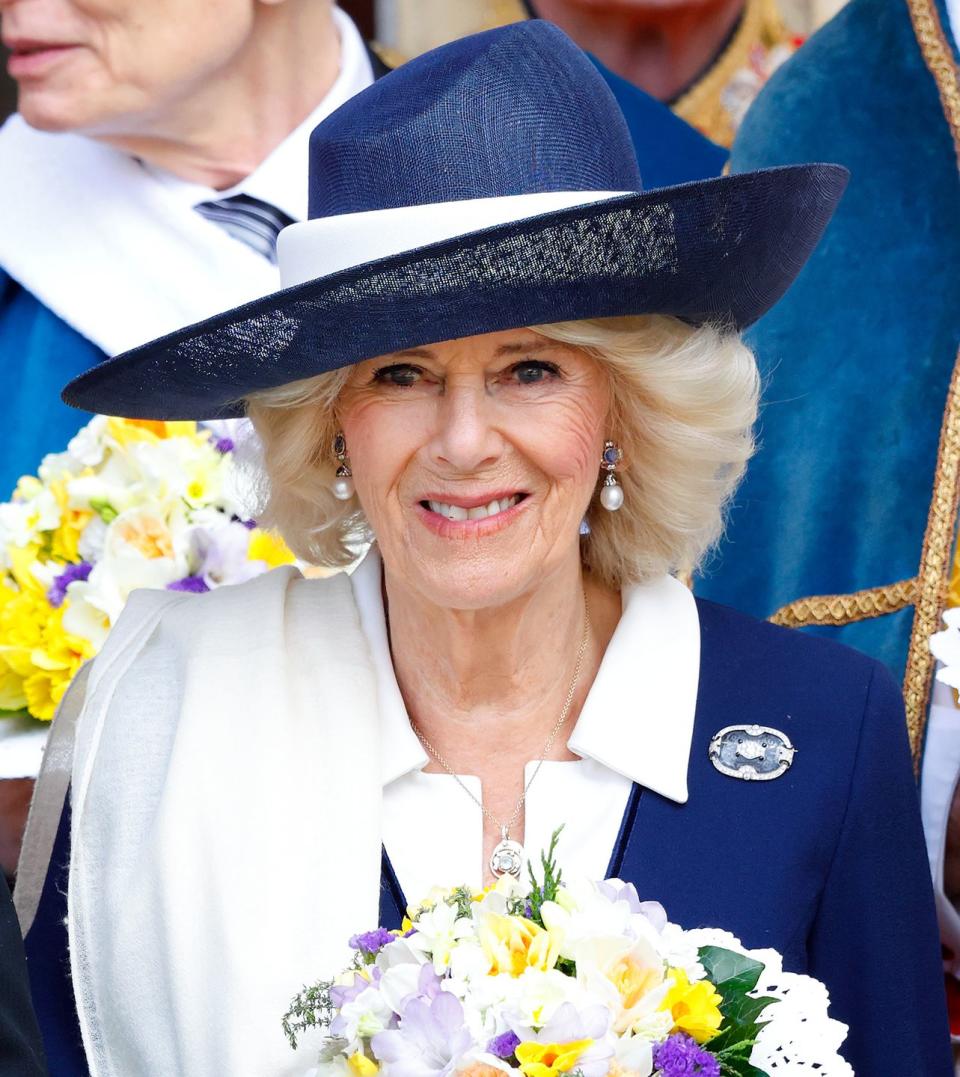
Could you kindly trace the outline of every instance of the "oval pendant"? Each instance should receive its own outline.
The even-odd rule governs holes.
[[[498,878],[504,875],[510,875],[515,878],[519,878],[522,869],[524,856],[522,844],[504,837],[492,851],[489,863],[490,871]]]

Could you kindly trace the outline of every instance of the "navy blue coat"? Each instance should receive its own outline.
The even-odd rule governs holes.
[[[883,665],[841,645],[772,626],[707,601],[698,601],[702,633],[701,675],[689,771],[690,799],[683,806],[637,786],[633,790],[607,873],[635,882],[642,897],[663,901],[670,918],[685,926],[716,926],[735,932],[749,947],[773,947],[783,954],[786,968],[820,977],[830,989],[833,1015],[851,1026],[844,1053],[860,1077],[949,1077],[953,1075],[934,910],[899,690]],[[26,941],[34,996],[52,1072],[62,1077],[86,1074],[70,989],[63,915],[69,826],[66,812],[38,914]],[[745,782],[720,775],[708,760],[707,745],[718,728],[739,723],[767,724],[786,732],[798,750],[792,769],[770,782]],[[398,927],[407,901],[385,856],[380,907],[383,926]],[[630,729],[629,700],[624,700],[624,728]]]

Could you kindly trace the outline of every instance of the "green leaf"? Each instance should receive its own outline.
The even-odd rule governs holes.
[[[706,946],[699,950],[699,960],[706,972],[707,977],[724,997],[729,993],[746,993],[754,989],[764,968],[764,964],[746,956],[724,948],[713,946]]]
[[[767,1073],[754,1066],[749,1062],[749,1058],[732,1057],[719,1060],[721,1077],[770,1077]]]
[[[767,1006],[777,1002],[777,999],[770,997],[752,997],[748,995],[737,994],[724,1002],[720,1007],[722,1013],[726,1021],[735,1026],[755,1026],[760,1015]]]

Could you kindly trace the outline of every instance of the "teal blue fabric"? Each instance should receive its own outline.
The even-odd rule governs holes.
[[[0,269],[0,362],[2,366],[2,392],[0,396],[0,427],[3,431],[3,451],[0,455],[0,501],[7,500],[21,474],[35,473],[44,454],[65,449],[69,440],[90,417],[60,402],[59,391],[65,381],[105,358],[102,350],[71,328]]]
[[[825,237],[787,295],[748,334],[765,378],[759,449],[732,512],[727,537],[697,584],[697,592],[765,618],[785,602],[807,595],[855,591],[916,575],[935,470],[941,417],[960,338],[960,182],[955,151],[933,80],[925,66],[903,0],[853,0],[772,77],[746,118],[731,154],[734,172],[804,161],[834,161],[849,167],[852,179]],[[907,611],[838,628],[808,629],[862,648],[902,676],[913,613]]]

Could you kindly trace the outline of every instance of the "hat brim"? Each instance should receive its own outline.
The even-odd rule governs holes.
[[[206,420],[242,416],[246,395],[406,348],[495,331],[568,320],[653,313],[672,315],[692,324],[716,323],[738,331],[753,323],[782,296],[818,242],[846,185],[848,172],[838,165],[812,164],[738,174],[615,198],[489,228],[375,261],[279,291],[111,358],[72,380],[61,394],[66,404],[93,412],[156,420]]]

